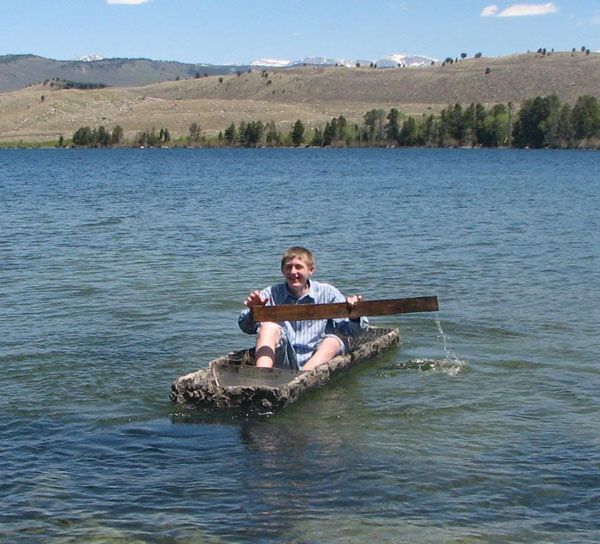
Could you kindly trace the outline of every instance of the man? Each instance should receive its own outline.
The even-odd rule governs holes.
[[[346,298],[339,290],[330,284],[318,282],[311,279],[316,269],[314,257],[308,249],[296,246],[285,251],[281,260],[281,269],[286,283],[274,285],[260,291],[256,290],[250,293],[243,303],[248,308],[239,315],[239,326],[245,332],[251,334],[257,333],[256,350],[256,366],[269,368],[274,366],[297,369],[305,371],[312,370],[327,362],[337,355],[345,353],[348,349],[340,336],[353,336],[368,328],[368,320],[363,317],[355,320],[349,319],[330,319],[326,320],[271,322],[256,323],[252,318],[251,308],[261,305],[323,303],[345,302],[352,308],[362,297],[357,295]]]

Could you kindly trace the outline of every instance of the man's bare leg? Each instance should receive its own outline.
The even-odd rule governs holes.
[[[279,324],[272,322],[264,322],[260,327],[257,338],[256,345],[256,350],[255,354],[257,367],[270,368],[274,367],[275,357],[275,348],[279,342],[281,337],[281,330]]]
[[[312,356],[301,369],[304,371],[312,370],[334,358],[340,349],[340,342],[337,338],[331,337],[326,337],[321,343],[314,354]]]

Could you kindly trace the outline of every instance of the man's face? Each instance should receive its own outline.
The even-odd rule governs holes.
[[[314,266],[306,264],[304,260],[298,257],[294,257],[287,260],[282,269],[283,274],[289,288],[294,292],[298,292],[305,289],[308,283],[308,280],[314,271]]]

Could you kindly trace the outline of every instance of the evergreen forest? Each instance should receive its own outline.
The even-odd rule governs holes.
[[[477,102],[466,106],[457,103],[449,106],[437,114],[427,113],[417,117],[404,114],[395,107],[389,110],[373,109],[365,112],[360,123],[351,123],[342,115],[332,118],[322,126],[310,127],[299,118],[289,130],[280,130],[273,121],[249,120],[227,126],[216,135],[206,135],[197,121],[191,124],[188,135],[174,139],[168,128],[152,128],[139,132],[132,141],[125,140],[123,128],[118,125],[110,131],[102,126],[95,128],[81,127],[72,135],[70,146],[81,147],[136,146],[151,147],[165,146],[252,147],[306,146],[323,147],[368,147],[373,146],[424,147],[446,147],[587,148],[600,149],[600,101],[595,97],[586,95],[579,97],[573,105],[563,102],[556,96],[540,96],[526,100],[517,110],[512,103],[495,105],[487,108]],[[70,145],[61,136],[60,146]]]

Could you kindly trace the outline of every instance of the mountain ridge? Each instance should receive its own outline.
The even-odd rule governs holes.
[[[351,60],[317,56],[318,57],[305,57],[301,59],[292,61],[280,59],[258,59],[251,62],[249,65],[259,67],[291,67],[308,65],[315,66],[344,66],[348,67],[367,66],[371,66],[383,68],[397,67],[418,66],[429,65],[433,62],[438,62],[435,58],[424,56],[398,53],[394,53],[377,60],[369,60],[359,59]]]
[[[32,54],[10,54],[0,56],[0,92],[17,90],[49,80],[56,79],[65,80],[81,83],[103,84],[109,86],[137,86],[171,80],[216,75],[225,75],[251,68],[248,66],[216,66],[204,64],[191,64],[174,61],[153,60],[146,58],[118,58],[90,60],[56,60]]]
[[[258,68],[199,78],[193,77],[138,86],[97,88],[68,86],[51,81],[16,91],[0,93],[0,141],[44,141],[71,136],[77,128],[121,125],[129,138],[152,127],[167,127],[173,136],[186,135],[192,122],[198,123],[206,134],[217,134],[232,123],[255,121],[273,122],[286,131],[298,118],[309,127],[322,127],[332,118],[343,114],[350,123],[362,123],[365,112],[374,109],[388,110],[394,107],[408,115],[436,113],[456,103],[466,105],[476,102],[488,107],[498,103],[512,103],[516,110],[525,99],[555,94],[564,102],[573,104],[581,94],[597,96],[600,85],[600,53],[565,52],[548,54],[529,53],[495,58],[473,58],[418,68],[392,68],[303,66],[275,70]]]
[[[299,60],[289,61],[274,59],[260,59],[247,64],[216,65],[204,63],[186,63],[175,61],[155,60],[147,58],[105,58],[95,53],[75,60],[57,60],[33,54],[9,54],[0,56],[0,92],[16,90],[48,80],[58,79],[82,84],[86,83],[120,87],[137,86],[172,80],[205,77],[215,75],[223,76],[246,71],[253,68],[287,69],[302,66],[332,66],[337,65],[351,67],[368,64],[384,68],[404,66],[427,65],[436,59],[415,55],[393,54],[376,61],[350,61],[326,57],[305,57]]]

